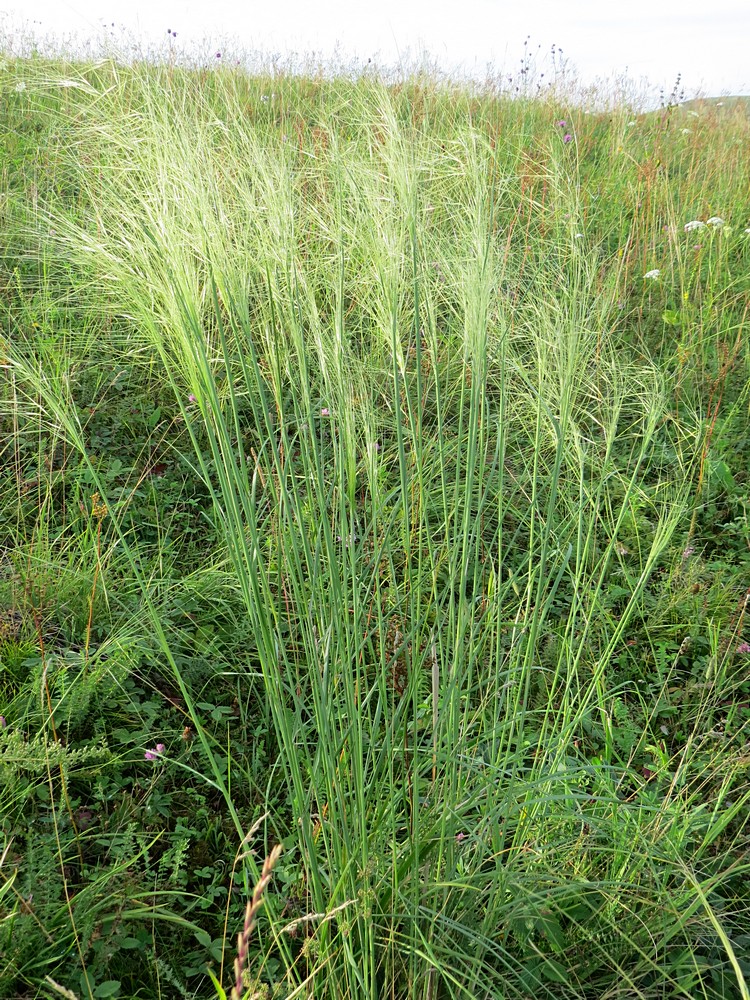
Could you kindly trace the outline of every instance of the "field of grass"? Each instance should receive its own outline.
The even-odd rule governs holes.
[[[248,1000],[469,1000],[750,997],[750,474],[750,121],[742,105],[641,113],[621,103],[602,113],[547,96],[514,97],[417,75],[405,81],[248,75],[237,70],[6,58],[0,71],[0,276],[3,309],[0,348],[0,997],[241,998]]]

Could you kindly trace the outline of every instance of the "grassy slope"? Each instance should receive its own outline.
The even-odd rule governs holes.
[[[709,113],[715,110],[724,114],[733,114],[737,111],[750,112],[750,96],[729,96],[697,98],[680,103],[680,110],[691,111],[697,111],[703,113]]]
[[[271,846],[285,845],[247,961],[253,995],[337,997],[746,996],[747,908],[747,458],[748,122],[738,110],[698,112],[687,129],[681,113],[587,115],[558,104],[475,96],[422,79],[387,88],[374,81],[275,80],[140,66],[134,70],[22,61],[4,69],[3,279],[6,320],[3,378],[2,587],[2,854],[0,992],[49,996],[48,974],[80,996],[214,996],[205,968],[228,982],[234,932]],[[716,216],[727,223],[684,232],[684,223]]]

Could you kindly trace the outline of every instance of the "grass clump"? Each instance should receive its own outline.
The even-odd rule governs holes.
[[[8,172],[5,203],[2,528],[8,543],[2,574],[3,818],[0,984],[8,995],[148,996],[359,997],[747,997],[747,654],[746,314],[748,234],[746,118],[701,112],[689,140],[674,109],[645,117],[623,106],[602,117],[560,105],[413,81],[273,79],[168,66],[64,65],[31,59],[6,66]],[[245,920],[233,983],[231,940]]]

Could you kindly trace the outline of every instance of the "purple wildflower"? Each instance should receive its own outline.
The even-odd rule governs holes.
[[[90,827],[94,819],[94,815],[92,811],[84,807],[80,807],[77,811],[76,815],[77,825],[80,831],[84,831],[89,827]]]
[[[188,402],[191,403],[195,403],[196,401],[196,397],[195,395],[191,393],[188,397]]]
[[[746,654],[750,653],[750,643],[746,642],[741,642],[737,647],[736,652],[740,654]]]
[[[565,120],[560,120],[556,122],[557,127],[563,128],[567,126],[567,121]]]
[[[567,144],[571,142],[573,138],[571,134],[570,133],[566,133],[563,137],[563,141],[566,145]]]
[[[7,722],[4,716],[0,715],[0,730],[4,730],[7,726]]]
[[[326,417],[330,415],[330,411],[328,407],[323,407],[320,412],[321,416]]]
[[[149,750],[144,753],[144,760],[153,761],[159,758],[163,753],[165,749],[165,745],[162,743],[157,743],[155,747]]]

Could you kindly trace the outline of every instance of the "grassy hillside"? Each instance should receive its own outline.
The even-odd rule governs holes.
[[[700,98],[691,99],[680,104],[679,109],[683,111],[696,111],[704,114],[713,112],[724,115],[732,115],[738,111],[742,111],[746,114],[750,113],[750,96],[721,96],[723,97]]]
[[[420,77],[387,86],[376,79],[253,78],[231,70],[6,60],[0,73],[2,304],[0,423],[0,996],[343,999],[749,997],[748,843],[750,688],[749,414],[750,124],[742,109],[587,114],[558,100],[509,99]]]

